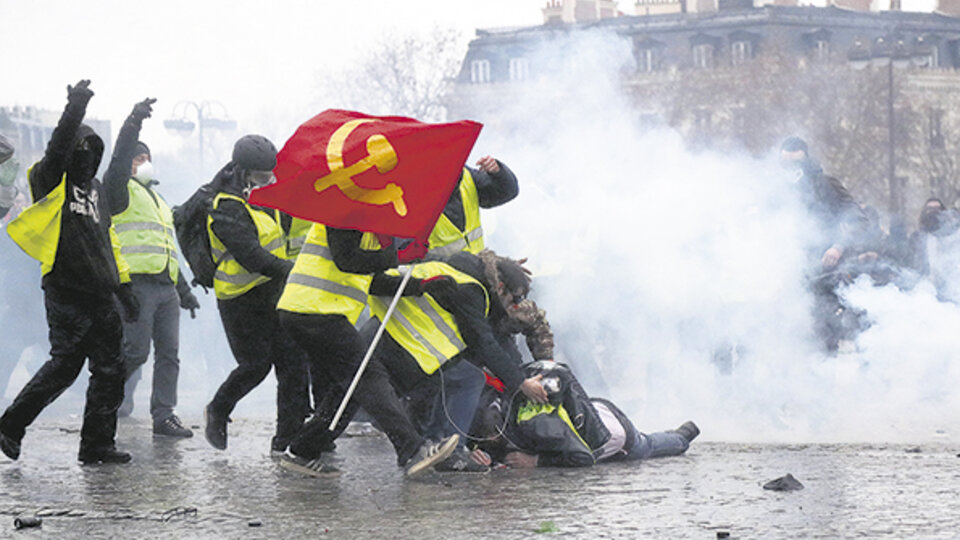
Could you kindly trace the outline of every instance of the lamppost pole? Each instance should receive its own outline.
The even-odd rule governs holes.
[[[204,129],[209,128],[223,130],[232,130],[236,128],[236,122],[230,119],[225,107],[217,101],[204,101],[199,104],[193,101],[180,101],[174,107],[174,114],[172,118],[164,121],[164,126],[168,129],[186,134],[190,134],[196,126],[197,130],[198,140],[198,169],[201,176],[204,171]],[[186,113],[191,108],[195,113],[197,119],[196,123],[188,119]],[[218,117],[211,111],[216,104],[222,111],[222,117]],[[180,115],[176,117],[176,110],[182,106]]]
[[[895,132],[894,89],[894,59],[892,53],[888,66],[888,105],[887,109],[888,117],[888,179],[890,196],[889,207],[892,216],[900,213],[900,202],[898,181],[896,175],[896,168],[895,145],[894,136]]]

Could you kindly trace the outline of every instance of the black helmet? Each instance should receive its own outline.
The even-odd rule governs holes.
[[[232,160],[237,167],[247,170],[268,171],[273,169],[276,165],[276,160],[277,150],[273,143],[265,137],[260,135],[247,135],[242,137],[235,143],[232,156]]]

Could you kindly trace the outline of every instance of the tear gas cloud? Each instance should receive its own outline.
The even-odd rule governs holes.
[[[877,288],[861,280],[842,294],[851,306],[866,309],[873,325],[859,336],[858,352],[826,357],[813,332],[812,299],[804,274],[812,270],[806,249],[820,242],[784,171],[771,159],[690,150],[676,133],[665,127],[643,127],[623,92],[619,74],[632,63],[630,42],[595,30],[544,44],[529,64],[559,66],[555,73],[530,83],[477,119],[488,124],[474,153],[500,156],[520,177],[521,193],[517,200],[484,216],[490,245],[505,254],[528,257],[535,274],[533,297],[546,309],[557,339],[557,359],[571,364],[591,393],[612,397],[645,431],[670,428],[690,418],[698,422],[709,439],[748,441],[819,441],[922,440],[939,437],[957,420],[957,399],[951,390],[957,374],[950,362],[960,310],[953,304],[939,303],[929,283],[904,293],[892,286]],[[718,352],[732,365],[732,370],[721,369]]]
[[[510,166],[520,178],[522,195],[508,205],[483,214],[489,245],[505,255],[530,257],[529,265],[536,273],[533,296],[547,312],[557,337],[557,359],[571,364],[591,393],[615,399],[643,430],[669,429],[689,418],[699,423],[706,439],[749,441],[923,441],[960,421],[954,387],[958,368],[952,363],[960,312],[954,304],[939,302],[929,282],[906,292],[859,281],[842,292],[847,303],[866,310],[872,326],[859,335],[856,353],[825,357],[812,331],[812,300],[804,277],[812,227],[776,160],[692,150],[670,128],[644,126],[621,88],[620,73],[632,65],[630,43],[608,34],[589,32],[571,35],[564,43],[545,42],[530,66],[553,65],[557,73],[508,90],[515,93],[474,118],[487,124],[473,158],[492,153]],[[180,402],[177,409],[186,422],[196,424],[201,410],[234,365],[212,295],[198,293],[202,306],[197,321],[182,317]],[[9,402],[48,355],[36,264],[25,260],[32,281],[17,286],[3,320],[24,323],[4,329],[5,368],[14,370],[2,401]],[[236,417],[274,415],[276,385],[271,374],[234,412]],[[82,408],[84,377],[44,415],[79,414]],[[149,418],[150,362],[136,393],[135,417]],[[196,183],[169,184],[168,201],[182,201]],[[296,124],[285,120],[254,131],[273,133]],[[716,361],[718,350],[733,367],[727,373]],[[34,306],[30,314],[16,306]]]

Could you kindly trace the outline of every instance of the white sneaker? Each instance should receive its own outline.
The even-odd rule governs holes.
[[[405,473],[408,478],[412,478],[422,474],[425,470],[444,460],[452,454],[455,450],[459,441],[459,434],[454,434],[437,443],[430,441],[424,442],[417,452],[407,463],[405,467]]]
[[[325,463],[319,458],[310,460],[288,453],[284,453],[278,460],[279,466],[287,470],[308,476],[315,477],[330,477],[328,476],[339,474],[340,470],[330,465]]]

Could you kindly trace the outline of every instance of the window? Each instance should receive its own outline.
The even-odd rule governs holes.
[[[916,63],[923,67],[932,69],[939,67],[939,51],[937,47],[934,47],[925,54],[921,54],[915,57]]]
[[[529,64],[527,60],[523,58],[511,58],[509,64],[509,75],[511,81],[522,81],[529,78]]]
[[[815,41],[812,48],[812,55],[814,59],[819,60],[825,60],[829,58],[830,52],[830,45],[829,41],[822,39]]]
[[[943,109],[935,108],[931,108],[928,112],[928,127],[929,143],[931,148],[941,150],[945,148],[945,141],[942,132],[942,121],[944,114]]]
[[[714,48],[712,44],[704,43],[693,46],[693,61],[694,67],[704,69],[713,67],[713,62]]]
[[[734,41],[731,45],[731,64],[736,65],[741,64],[752,58],[752,43],[749,41]]]
[[[637,56],[638,71],[642,73],[649,73],[657,70],[658,68],[659,59],[658,50],[651,47],[638,49]]]
[[[475,60],[471,62],[471,82],[477,84],[487,83],[490,82],[490,64],[488,60]]]

